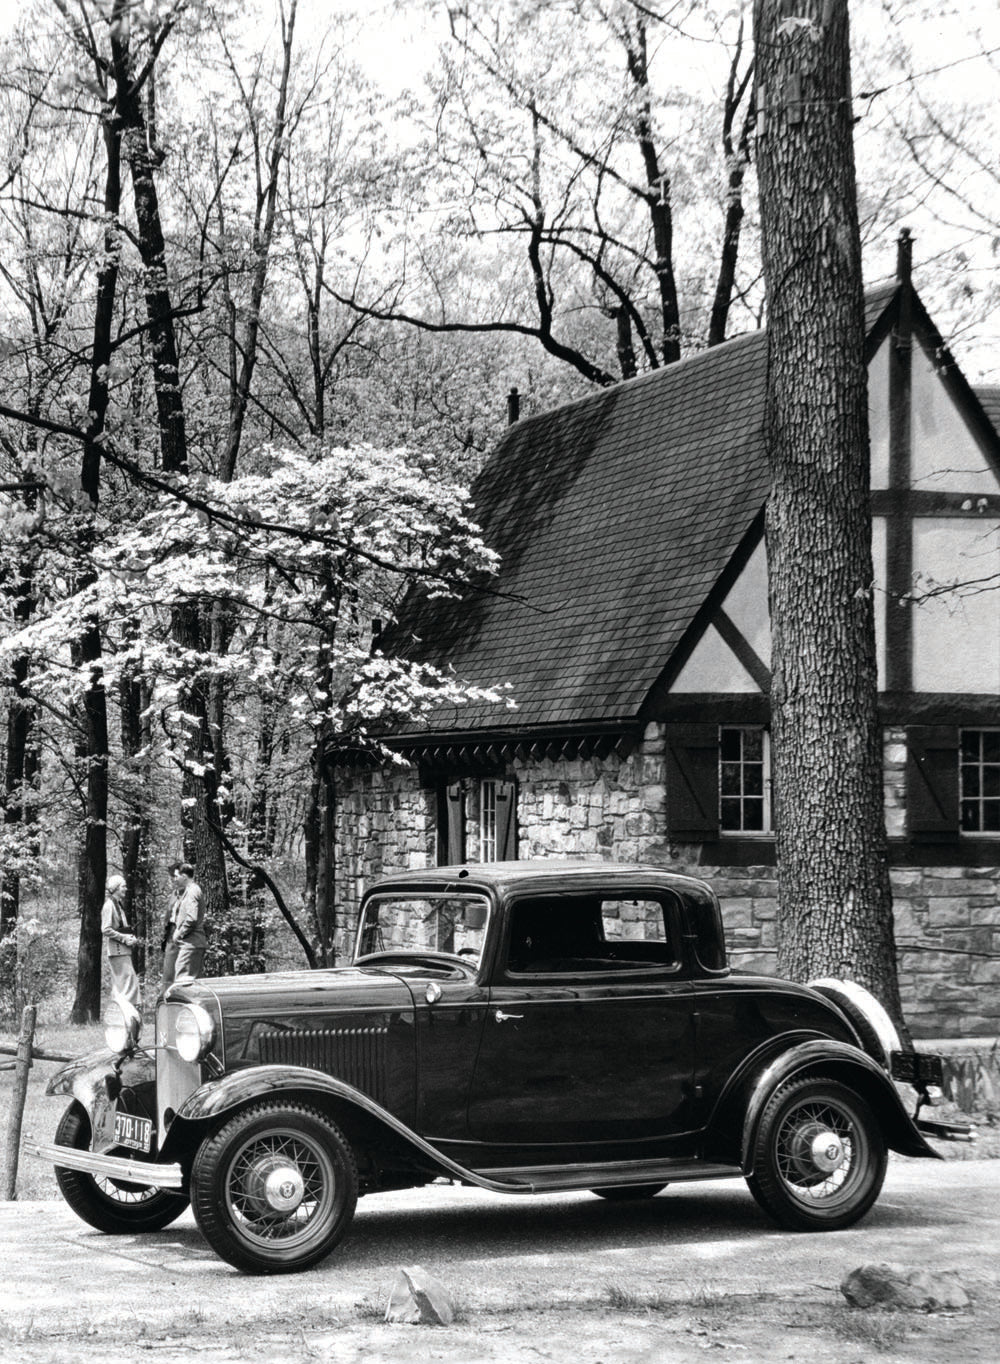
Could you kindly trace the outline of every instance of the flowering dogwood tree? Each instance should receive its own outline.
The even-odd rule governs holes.
[[[35,695],[51,717],[68,716],[89,674],[74,664],[69,643],[96,618],[103,623],[104,686],[113,691],[141,679],[157,742],[178,771],[190,761],[183,706],[194,682],[223,682],[236,721],[224,768],[214,762],[211,742],[196,774],[211,790],[214,808],[230,808],[234,823],[215,833],[259,875],[272,847],[279,805],[293,788],[309,792],[297,805],[306,849],[306,931],[296,922],[301,942],[316,940],[321,958],[332,940],[334,895],[331,868],[323,864],[322,841],[307,834],[318,826],[324,795],[320,754],[326,746],[348,744],[382,752],[378,731],[387,725],[420,718],[438,703],[498,698],[441,670],[380,655],[377,639],[407,589],[418,583],[431,593],[451,595],[495,572],[496,562],[469,518],[466,494],[406,449],[330,448],[317,444],[307,450],[269,449],[259,453],[260,471],[225,482],[205,477],[176,479],[135,522],[94,535],[92,571],[81,590],[52,594],[27,626],[10,632],[0,645],[0,661],[27,658]],[[225,651],[180,646],[169,628],[173,613],[208,602],[223,603],[234,625]],[[219,941],[232,949],[222,924]]]

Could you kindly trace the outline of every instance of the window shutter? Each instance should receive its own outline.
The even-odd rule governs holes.
[[[498,860],[517,860],[517,787],[513,781],[497,781],[496,786],[496,855]]]
[[[699,724],[667,726],[667,794],[668,834],[671,839],[691,839],[700,841],[717,838],[719,833],[718,752],[718,726]]]
[[[907,761],[906,774],[907,828],[911,837],[918,841],[935,842],[957,839],[959,832],[958,728],[954,726],[914,726],[907,729]]]
[[[465,863],[465,793],[461,781],[442,785],[438,794],[438,821],[437,860],[439,865],[453,865]]]

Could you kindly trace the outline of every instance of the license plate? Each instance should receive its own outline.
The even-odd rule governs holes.
[[[122,1112],[116,1112],[115,1117],[114,1136],[115,1144],[146,1153],[150,1153],[152,1146],[152,1124],[151,1119]]]
[[[927,1086],[943,1086],[943,1060],[941,1056],[931,1053],[903,1052],[893,1052],[891,1071],[893,1078],[920,1088]]]

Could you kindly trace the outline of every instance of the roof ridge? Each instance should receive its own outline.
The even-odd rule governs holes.
[[[665,381],[667,376],[688,373],[697,364],[715,360],[752,341],[759,342],[768,335],[766,325],[727,338],[714,346],[707,346],[684,355],[678,360],[596,389],[543,410],[520,418],[501,435],[498,444],[504,440],[509,432],[537,421],[550,418],[569,409],[582,407],[589,403],[599,401],[610,392],[616,392],[654,381]],[[864,300],[866,307],[883,292],[894,293],[899,281],[888,277],[864,288]],[[870,323],[866,322],[866,335],[870,333],[877,319],[873,318]]]
[[[654,381],[664,381],[670,376],[688,373],[698,363],[713,359],[725,353],[731,354],[734,349],[750,341],[760,341],[766,334],[766,328],[759,328],[752,331],[741,333],[714,346],[706,347],[683,356],[678,360],[596,389],[543,410],[520,418],[506,429],[498,442],[498,446],[511,431],[585,405],[599,402],[610,393],[615,393]]]

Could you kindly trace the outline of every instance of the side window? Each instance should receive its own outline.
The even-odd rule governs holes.
[[[960,828],[963,834],[1000,834],[1000,729],[963,729],[960,736],[959,767]]]
[[[669,896],[665,900],[624,897],[604,898],[569,896],[518,902],[512,909],[507,971],[515,975],[572,975],[674,969],[679,965],[676,922],[677,917]]]
[[[614,960],[639,963],[674,964],[678,956],[675,946],[669,904],[656,899],[614,899],[601,901],[603,937]]]
[[[721,727],[719,734],[719,789],[720,829],[724,834],[758,834],[772,832],[770,737],[768,731],[758,726]]]
[[[491,779],[479,781],[479,862],[492,862],[497,860],[497,790],[501,783]]]

